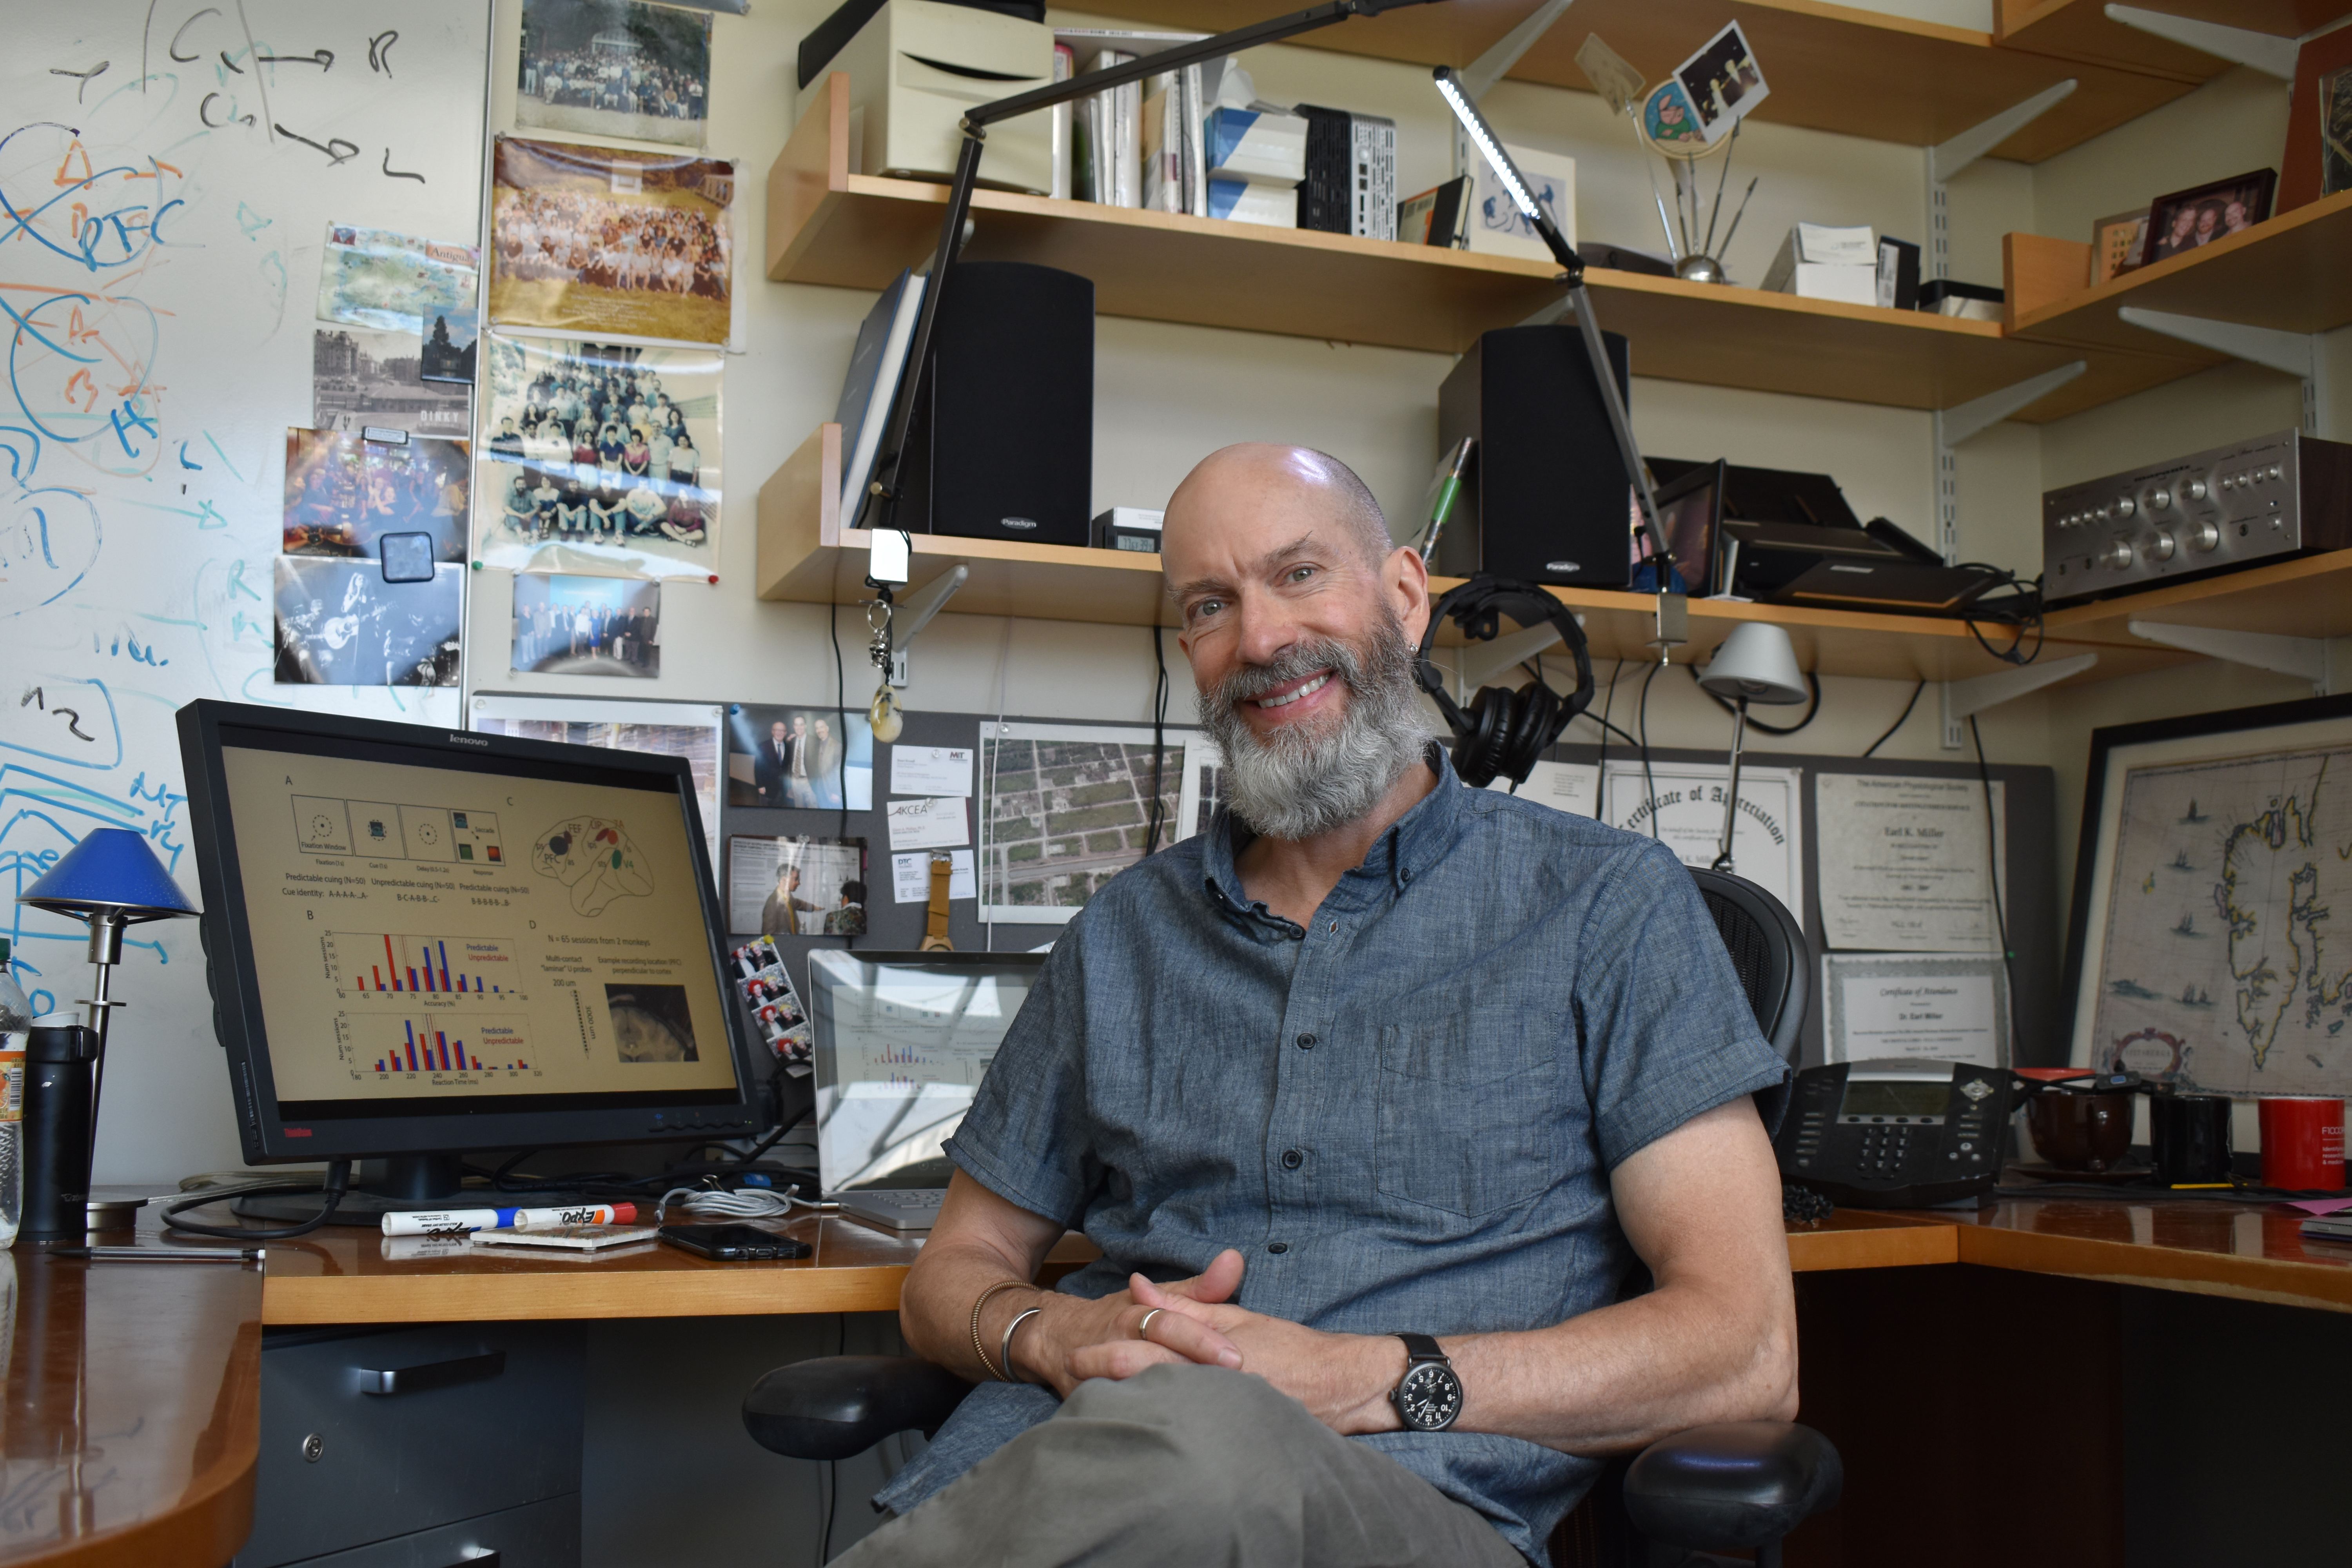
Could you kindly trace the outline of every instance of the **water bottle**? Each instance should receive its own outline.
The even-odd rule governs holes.
[[[8,940],[0,938],[0,1248],[14,1242],[20,1225],[23,1173],[22,1123],[27,1035],[33,1022],[29,1000],[13,977]]]

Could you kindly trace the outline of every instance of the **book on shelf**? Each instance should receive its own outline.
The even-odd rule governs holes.
[[[835,420],[842,426],[843,488],[840,502],[841,527],[855,527],[879,455],[878,448],[899,384],[928,279],[903,269],[886,289],[861,325]]]
[[[1296,111],[1307,121],[1304,178],[1298,188],[1297,227],[1384,239],[1396,238],[1395,154],[1396,140],[1394,121],[1301,103]]]
[[[1049,136],[1052,164],[1049,195],[1066,200],[1073,195],[1073,103],[1064,101],[1050,108],[1051,126]],[[1071,46],[1056,41],[1054,50],[1053,80],[1057,83],[1068,80],[1076,74],[1076,54]]]
[[[1132,208],[1152,207],[1171,211],[1200,210],[1188,203],[1181,181],[1181,130],[1194,118],[1184,107],[1184,72],[1171,72],[1079,99],[1072,104],[1066,194],[1073,198]],[[1126,63],[1209,35],[1094,28],[1055,28],[1056,49],[1069,49],[1076,74]],[[1178,182],[1173,191],[1174,199],[1186,205],[1166,205],[1161,191],[1169,171],[1153,180],[1146,142],[1160,146],[1169,142],[1168,116],[1177,117]],[[1147,109],[1147,100],[1165,91],[1170,98],[1155,110]]]
[[[1463,174],[1406,199],[1398,205],[1395,238],[1405,243],[1456,247],[1464,247],[1474,177]]]

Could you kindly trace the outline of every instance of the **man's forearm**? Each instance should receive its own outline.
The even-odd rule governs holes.
[[[1004,1331],[1018,1313],[1041,1304],[1045,1292],[1027,1283],[1029,1269],[984,1243],[965,1242],[945,1247],[933,1240],[909,1274],[900,1298],[901,1331],[910,1348],[922,1357],[975,1382],[994,1380],[1001,1371],[995,1364]],[[994,1292],[982,1307],[979,1335],[988,1357],[984,1365],[974,1351],[971,1308],[991,1286],[1008,1280],[1024,1280],[1021,1286]]]

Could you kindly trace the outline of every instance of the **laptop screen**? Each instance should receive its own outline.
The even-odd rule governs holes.
[[[862,952],[825,949],[810,952],[809,973],[820,1179],[825,1194],[879,1184],[911,1165],[940,1157],[1044,961],[1044,954]]]

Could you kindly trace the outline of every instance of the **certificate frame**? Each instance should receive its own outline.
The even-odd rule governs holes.
[[[2014,1066],[2013,1007],[2007,966],[1999,953],[1944,953],[1826,952],[1821,956],[1823,1061],[1830,1063],[1887,1058],[1885,1053],[1855,1053],[1850,1041],[1858,1026],[1846,1006],[1844,983],[1856,980],[1927,985],[1983,980],[1990,984],[1994,1061],[1979,1064],[2006,1068]],[[1969,1058],[1903,1053],[1895,1059],[1954,1060]]]

